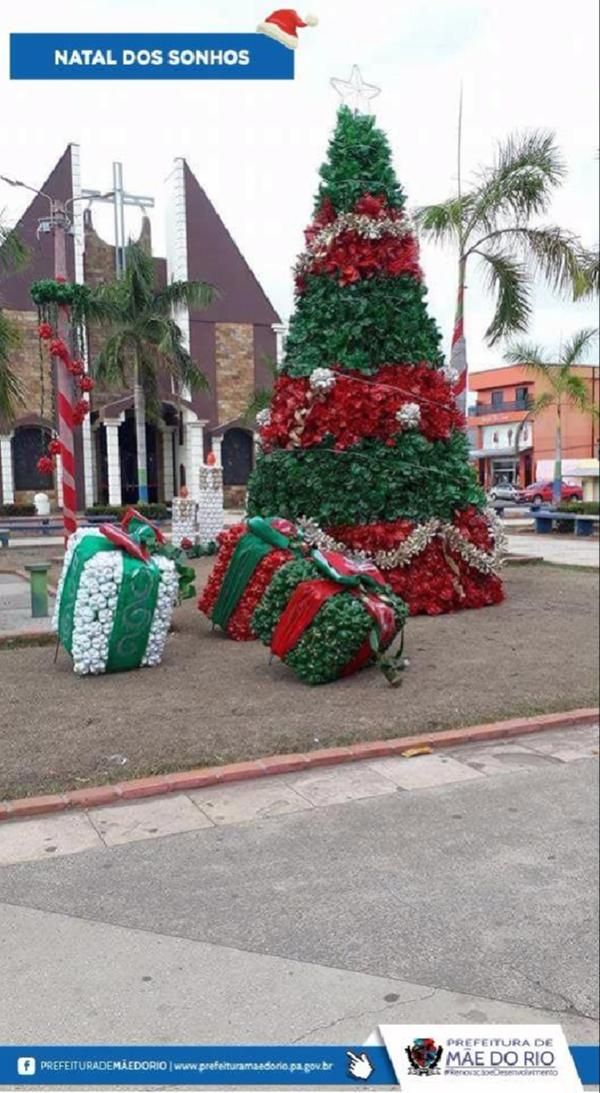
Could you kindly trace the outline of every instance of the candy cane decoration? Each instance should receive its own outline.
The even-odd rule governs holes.
[[[67,368],[67,361],[62,357],[54,356],[57,385],[57,404],[61,455],[63,498],[63,520],[65,543],[77,528],[77,522],[75,517],[77,502],[75,480],[75,468],[73,430],[73,382]],[[54,200],[52,204],[52,218],[54,241],[54,255],[55,277],[56,281],[66,281],[67,275],[66,244],[66,232],[68,225],[66,210],[62,202]],[[59,308],[57,334],[60,339],[62,332],[61,327],[66,328],[66,313],[64,308]]]
[[[67,365],[62,357],[54,356],[57,380],[57,403],[62,476],[63,518],[65,541],[77,528],[76,514],[77,500],[76,495],[73,426],[72,379],[67,369]]]

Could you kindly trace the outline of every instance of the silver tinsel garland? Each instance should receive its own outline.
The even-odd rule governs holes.
[[[455,525],[434,518],[418,526],[398,547],[390,551],[352,551],[322,530],[313,520],[305,517],[299,519],[298,524],[307,542],[317,548],[340,552],[352,558],[371,561],[382,570],[408,566],[427,546],[434,538],[439,537],[469,565],[485,574],[496,574],[502,565],[507,543],[505,532],[494,510],[486,509],[484,514],[489,522],[494,546],[492,552],[487,552],[469,542]]]
[[[412,226],[407,220],[393,219],[389,217],[375,218],[369,215],[346,212],[338,215],[333,223],[322,228],[308,241],[306,252],[298,258],[295,268],[296,273],[302,273],[311,265],[314,260],[326,257],[330,246],[339,235],[346,231],[353,231],[365,239],[377,240],[389,235],[400,238],[414,233]]]

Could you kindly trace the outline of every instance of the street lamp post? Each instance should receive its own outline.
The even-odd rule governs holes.
[[[77,506],[73,430],[74,387],[72,378],[63,359],[55,354],[52,358],[56,385],[57,399],[58,436],[61,449],[61,464],[64,537],[66,541],[77,528],[76,511]],[[66,203],[20,181],[0,175],[0,179],[11,186],[26,189],[46,199],[49,204],[49,216],[40,219],[38,230],[40,234],[52,234],[54,243],[54,277],[58,282],[67,280],[66,236],[72,230],[67,211],[68,205],[74,203],[75,198]],[[66,341],[68,336],[66,311],[59,307],[56,334],[58,339]]]

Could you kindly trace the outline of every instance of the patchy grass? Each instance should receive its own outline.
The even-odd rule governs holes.
[[[441,617],[409,619],[406,636],[411,665],[400,688],[390,688],[376,668],[319,689],[305,686],[279,661],[270,665],[267,650],[257,643],[236,644],[213,632],[190,600],[179,609],[162,666],[151,670],[81,679],[74,676],[69,658],[62,650],[55,665],[50,648],[6,649],[0,657],[0,797],[14,797],[268,755],[409,734],[597,704],[598,571],[542,564],[506,569],[507,602],[498,607]],[[205,559],[195,563],[202,581],[213,563]]]

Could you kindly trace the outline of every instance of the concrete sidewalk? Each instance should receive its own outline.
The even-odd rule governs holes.
[[[14,632],[32,630],[50,630],[53,599],[49,600],[49,617],[33,619],[31,613],[31,604],[30,587],[28,581],[16,574],[0,573],[0,632]]]
[[[36,820],[7,822],[0,827],[0,868],[0,956],[4,970],[0,1010],[5,1042],[362,1042],[379,1023],[412,1020],[456,1022],[561,1022],[571,1043],[597,1042],[595,959],[597,730],[584,726],[408,759],[390,758],[278,778]]]
[[[525,534],[513,535],[508,534],[508,545],[510,554],[515,556],[542,557],[544,561],[555,564],[594,567],[598,568],[600,561],[600,552],[598,539],[592,538],[555,538],[551,535],[535,534],[529,535]]]

